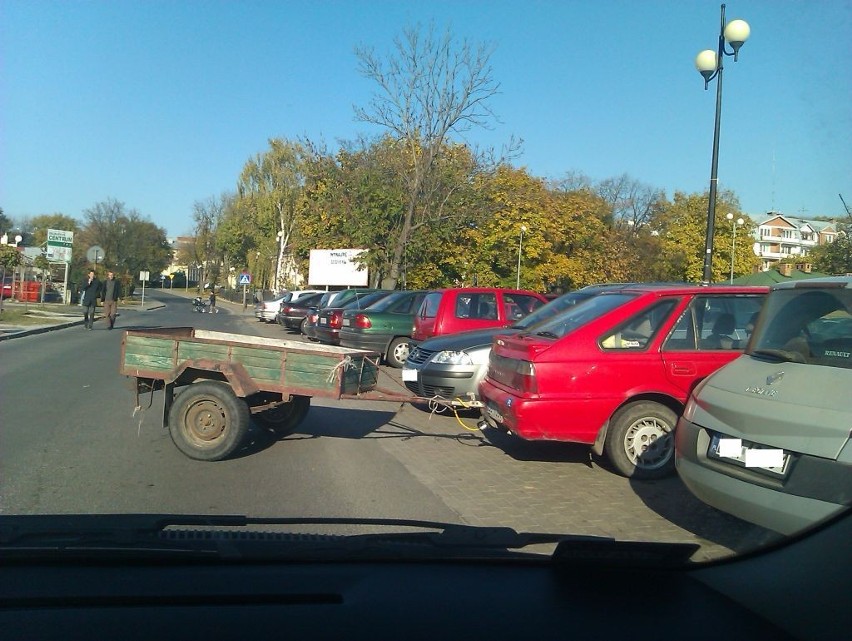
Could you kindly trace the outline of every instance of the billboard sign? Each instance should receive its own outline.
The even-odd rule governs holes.
[[[350,286],[363,287],[368,285],[368,270],[364,267],[359,266],[358,256],[367,250],[361,249],[334,249],[332,250],[311,250],[310,255],[308,284],[312,286]]]
[[[47,234],[47,250],[46,255],[48,260],[52,262],[61,262],[70,263],[72,259],[73,232],[60,230],[48,229]]]

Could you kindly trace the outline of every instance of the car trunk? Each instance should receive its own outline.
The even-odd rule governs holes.
[[[829,382],[823,377],[813,376],[813,366],[790,362],[772,362],[744,355],[730,364],[709,380],[700,393],[700,406],[694,420],[703,427],[736,438],[743,438],[769,446],[835,460],[849,438],[851,426],[848,419],[849,392],[852,388],[852,370],[837,368]],[[801,429],[802,424],[810,426],[806,432]]]
[[[538,354],[551,347],[552,343],[520,336],[497,335],[494,341],[489,360],[489,367],[487,377],[492,381],[507,388],[523,392],[528,391],[530,387],[528,378],[535,376],[533,362]]]

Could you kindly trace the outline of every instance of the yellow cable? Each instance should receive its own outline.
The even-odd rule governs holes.
[[[465,424],[461,419],[454,404],[452,407],[456,419],[459,424],[465,429],[469,431],[479,432],[480,431],[478,427],[471,427]],[[470,406],[461,399],[456,397],[455,401],[459,403],[462,407],[466,409],[470,409]]]

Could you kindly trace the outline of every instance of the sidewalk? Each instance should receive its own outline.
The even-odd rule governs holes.
[[[82,325],[84,321],[82,307],[75,305],[46,304],[45,308],[36,303],[27,304],[4,300],[3,305],[6,311],[20,311],[27,310],[28,320],[42,320],[45,322],[29,322],[25,324],[5,321],[3,317],[7,312],[0,316],[0,341],[43,333],[66,328]],[[159,302],[146,303],[144,310],[139,308],[137,301],[133,300],[129,305],[125,304],[119,307],[119,315],[124,311],[149,311],[161,308],[166,305]],[[101,308],[96,308],[95,323],[104,317],[98,313]]]

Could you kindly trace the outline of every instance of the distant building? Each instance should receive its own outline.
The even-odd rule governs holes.
[[[162,275],[167,277],[178,272],[188,274],[190,281],[199,279],[200,270],[194,265],[187,265],[179,259],[181,249],[193,246],[195,239],[194,237],[180,236],[178,237],[168,238],[167,241],[171,249],[171,260],[169,265],[163,270]]]
[[[764,272],[783,259],[806,257],[814,247],[833,242],[838,234],[835,222],[811,220],[784,215],[774,212],[769,212],[764,220],[760,222],[755,233],[755,253],[761,258],[761,268]]]

